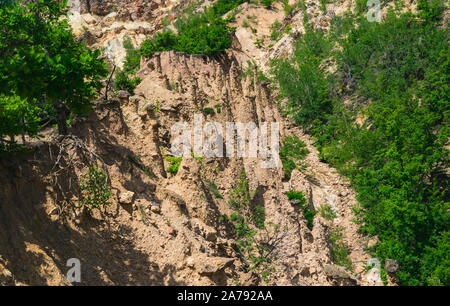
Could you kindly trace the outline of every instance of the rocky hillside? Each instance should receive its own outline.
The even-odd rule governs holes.
[[[44,132],[45,138],[33,144],[35,150],[20,157],[3,158],[0,163],[0,197],[0,283],[5,284],[28,285],[68,285],[66,261],[70,258],[79,258],[82,265],[81,285],[381,285],[380,270],[367,253],[367,247],[376,243],[359,233],[353,209],[357,203],[353,189],[348,181],[320,159],[311,139],[287,117],[280,114],[277,93],[272,84],[261,76],[268,71],[270,60],[285,57],[292,53],[294,40],[304,33],[304,11],[290,0],[293,10],[286,11],[286,4],[274,2],[270,8],[251,2],[240,5],[232,24],[236,29],[231,48],[219,56],[191,55],[174,51],[159,52],[148,58],[142,58],[137,74],[142,80],[133,93],[119,92],[107,101],[95,101],[95,111],[85,118],[73,119],[70,128],[70,136],[59,142],[55,131],[50,127]],[[173,158],[169,151],[175,137],[170,129],[179,120],[193,125],[195,115],[201,115],[204,122],[213,121],[223,125],[227,122],[280,123],[281,142],[294,135],[306,144],[307,154],[303,161],[304,167],[293,171],[287,179],[281,167],[265,169],[257,158]],[[122,68],[126,52],[123,46],[124,36],[130,36],[136,48],[148,37],[176,18],[177,12],[187,5],[186,1],[147,1],[137,0],[117,1],[75,0],[70,3],[70,23],[75,33],[92,47],[101,49],[111,62]],[[106,171],[112,187],[112,202],[103,210],[88,211],[77,207],[80,191],[79,180],[94,161]],[[310,25],[327,31],[332,17],[352,7],[351,1],[328,4],[324,11],[319,0],[305,1]],[[249,223],[254,232],[253,237],[237,237],[233,212],[249,218],[260,216],[266,225],[264,229]],[[261,263],[254,265],[239,245],[244,240],[260,251]],[[250,203],[239,212],[229,201],[237,197]],[[301,191],[306,200],[302,207],[299,199],[287,197],[288,191]],[[263,216],[255,214],[253,207],[263,207]],[[280,37],[274,37],[274,24]]]

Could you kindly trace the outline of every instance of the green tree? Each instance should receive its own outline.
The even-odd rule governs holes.
[[[28,99],[52,105],[56,114],[59,134],[67,134],[66,118],[69,111],[75,114],[85,113],[91,109],[91,100],[102,86],[100,81],[107,73],[104,61],[100,57],[100,51],[91,51],[82,43],[77,42],[66,19],[62,18],[66,13],[67,1],[36,0],[32,1],[17,1],[5,4],[0,7],[0,82],[0,92],[7,95],[16,94]]]

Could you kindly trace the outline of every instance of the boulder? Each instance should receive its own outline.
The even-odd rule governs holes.
[[[125,191],[127,192],[121,192],[119,196],[119,203],[124,204],[132,204],[134,196],[134,192],[130,191]]]
[[[385,270],[389,273],[394,273],[398,271],[399,269],[399,265],[397,261],[392,259],[387,259],[385,260],[385,264],[384,266]]]
[[[326,275],[331,278],[337,278],[346,279],[351,278],[351,276],[347,270],[344,267],[332,264],[328,264],[323,267],[323,268]]]

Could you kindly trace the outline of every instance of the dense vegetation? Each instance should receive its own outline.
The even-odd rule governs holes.
[[[397,4],[380,23],[367,21],[361,9],[359,16],[335,17],[329,33],[325,34],[310,29],[297,43],[292,59],[274,62],[273,71],[281,92],[288,101],[284,110],[316,138],[321,157],[332,164],[350,178],[358,194],[358,199],[362,207],[360,216],[361,230],[369,235],[378,235],[380,242],[373,249],[379,259],[394,258],[400,263],[400,270],[397,275],[402,285],[450,285],[450,225],[448,200],[449,130],[449,69],[450,59],[447,29],[440,27],[442,6],[439,1],[428,2],[419,0],[418,14],[400,13],[401,5]],[[337,68],[331,72],[324,70],[331,63]]]
[[[222,52],[231,46],[231,34],[235,30],[227,25],[232,20],[233,16],[223,19],[222,16],[248,0],[220,0],[211,6],[202,10],[199,7],[200,3],[196,3],[185,10],[177,19],[173,24],[176,29],[176,34],[169,30],[157,33],[152,37],[144,41],[141,46],[141,51],[142,55],[147,57],[151,56],[158,51],[177,50],[190,54],[216,54]]]
[[[5,119],[0,126],[1,145],[3,149],[14,145],[14,136],[21,134],[27,134],[35,136],[43,119],[50,120],[56,120],[60,134],[67,134],[67,118],[69,114],[77,115],[86,113],[91,107],[91,100],[102,86],[100,80],[107,72],[103,60],[99,58],[100,52],[90,50],[76,40],[66,20],[61,18],[66,12],[66,1],[37,0],[30,2],[21,1],[5,2],[0,7],[0,97],[1,117]],[[10,136],[10,140],[3,139],[6,135]]]

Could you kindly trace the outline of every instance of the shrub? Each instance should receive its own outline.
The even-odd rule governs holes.
[[[211,181],[209,183],[208,181],[208,186],[211,192],[213,193],[216,198],[218,198],[222,199],[223,197],[220,193],[215,183]]]
[[[81,204],[91,210],[96,208],[98,209],[106,205],[110,204],[109,200],[111,196],[111,187],[108,181],[107,175],[103,170],[99,168],[97,164],[93,164],[95,165],[89,166],[87,174],[82,176],[80,180],[80,188],[82,192],[82,198],[80,202]]]
[[[279,154],[282,163],[286,178],[290,179],[292,171],[295,169],[300,169],[304,167],[301,161],[305,158],[309,151],[305,148],[306,146],[295,134],[294,136],[287,136],[284,141],[280,149]]]
[[[321,216],[325,219],[330,221],[336,218],[337,217],[336,212],[332,209],[330,205],[326,204],[323,204],[318,210]]]
[[[128,73],[123,70],[119,70],[116,74],[115,76],[114,83],[114,88],[117,90],[125,90],[129,92],[129,93],[133,95],[134,93],[134,89],[138,86],[142,79],[138,77],[133,77],[131,74],[131,78]]]
[[[179,157],[165,156],[165,160],[169,163],[169,165],[166,170],[168,172],[174,175],[178,172],[182,159],[182,157]]]
[[[123,47],[124,47],[126,51],[126,55],[124,63],[124,69],[123,67],[124,72],[129,73],[133,73],[139,68],[140,64],[140,52],[133,45],[129,36],[125,36],[123,40]]]
[[[169,31],[158,33],[151,38],[144,41],[141,46],[141,54],[147,57],[151,56],[157,51],[178,50],[190,54],[204,54],[211,55],[221,53],[231,46],[232,41],[230,37],[234,29],[227,25],[230,19],[222,19],[222,15],[238,6],[238,5],[246,1],[238,0],[220,0],[211,7],[199,13],[196,6],[189,7],[185,12],[178,17],[174,24],[177,30],[177,35]]]
[[[18,135],[25,135],[27,134],[32,137],[36,137],[40,126],[39,123],[40,120],[39,115],[41,111],[40,107],[36,106],[34,101],[30,103],[27,99],[23,99],[16,95],[8,96],[0,94],[0,151],[10,151],[15,145],[14,137]],[[10,139],[8,142],[4,137],[9,135]]]
[[[275,0],[260,0],[261,4],[265,6],[265,7],[269,9],[271,8],[274,1]]]
[[[349,256],[349,249],[342,240],[342,228],[336,228],[338,229],[331,230],[329,234],[329,246],[331,258],[334,263],[338,265],[346,267],[350,272],[352,269],[352,262]]]
[[[215,112],[213,108],[210,108],[208,107],[203,109],[203,113],[206,115],[211,115],[211,116],[215,115]]]
[[[312,230],[313,226],[313,222],[314,218],[317,213],[316,211],[312,210],[307,202],[307,200],[304,195],[303,193],[304,192],[291,190],[286,193],[288,197],[289,200],[298,200],[298,204],[297,205],[302,209],[304,216],[307,221],[307,225],[310,230]]]

